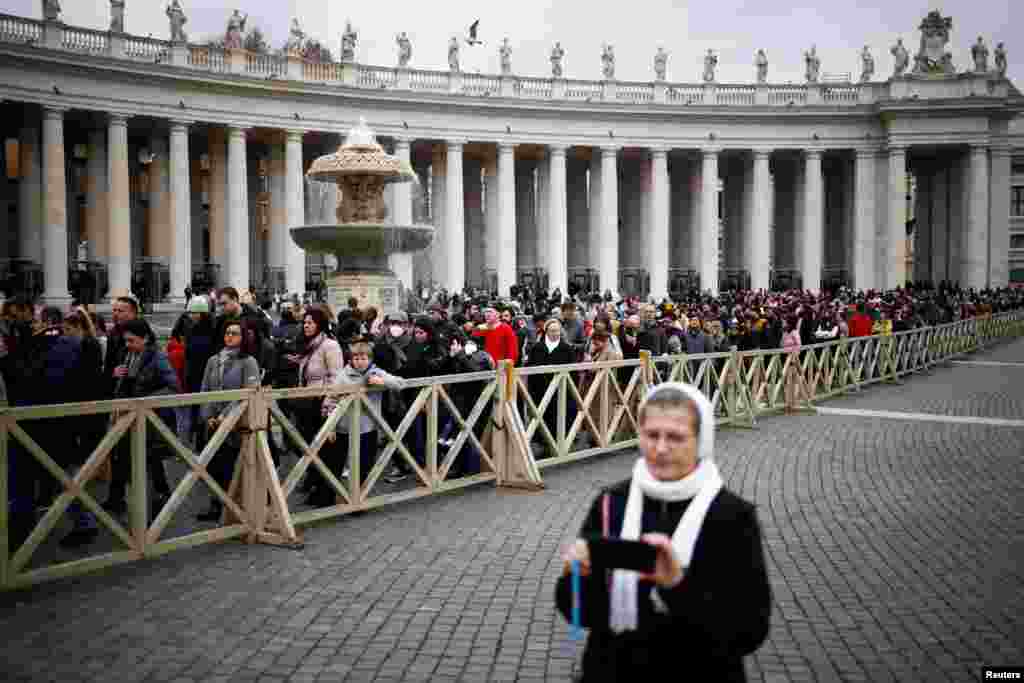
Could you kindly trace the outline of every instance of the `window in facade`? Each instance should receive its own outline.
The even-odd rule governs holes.
[[[1010,242],[1010,249],[1024,249],[1024,233],[1019,235],[1011,235]]]
[[[1013,186],[1011,189],[1011,200],[1010,215],[1016,217],[1024,217],[1024,186]]]

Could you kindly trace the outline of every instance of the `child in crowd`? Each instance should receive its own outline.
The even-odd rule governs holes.
[[[377,387],[393,390],[400,390],[404,388],[404,379],[390,374],[373,364],[373,343],[366,339],[358,339],[350,345],[350,361],[337,376],[334,387]],[[377,422],[364,409],[360,416],[360,438],[359,457],[360,481],[364,483],[375,462],[378,446]],[[383,391],[370,391],[368,395],[368,403],[380,415]],[[347,416],[343,416],[338,422],[336,432],[347,438],[350,422]],[[338,395],[331,395],[326,398],[324,406],[324,415],[329,415],[338,403]],[[330,437],[332,442],[337,438],[335,434]],[[344,454],[346,449],[338,449]]]

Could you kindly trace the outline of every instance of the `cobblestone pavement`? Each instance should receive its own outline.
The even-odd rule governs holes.
[[[307,529],[304,551],[229,543],[204,547],[94,575],[0,597],[0,655],[8,681],[567,681],[579,651],[567,645],[565,624],[552,608],[559,546],[573,536],[597,487],[626,477],[634,456],[623,454],[544,471],[547,489],[540,493],[497,492],[488,486],[393,507]],[[976,681],[982,664],[1024,664],[1024,467],[1024,428],[853,417],[808,415],[760,420],[756,430],[722,430],[717,454],[728,486],[759,505],[776,605],[770,639],[747,663],[751,681]],[[1024,370],[957,366],[829,403],[921,412],[934,405],[966,415],[1015,416],[1024,398]],[[1024,361],[1024,341],[972,358]]]

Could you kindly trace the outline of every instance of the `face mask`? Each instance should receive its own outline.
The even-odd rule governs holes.
[[[404,331],[403,327],[396,325],[392,325],[389,329],[391,336],[396,337],[400,337],[403,335]]]
[[[472,355],[476,353],[478,349],[477,345],[472,342],[467,342],[464,347],[465,353],[468,355]]]

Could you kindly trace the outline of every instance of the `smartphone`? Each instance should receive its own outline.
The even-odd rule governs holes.
[[[620,569],[631,570],[643,573],[653,573],[656,565],[657,551],[655,547],[641,541],[601,538],[587,540],[592,567],[599,569]]]

